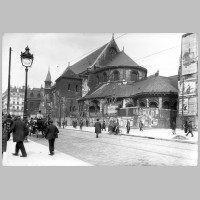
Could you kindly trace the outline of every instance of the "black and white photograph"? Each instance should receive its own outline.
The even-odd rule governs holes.
[[[171,166],[198,166],[198,51],[198,33],[83,33],[79,33],[4,33],[2,39],[2,167],[13,166],[104,166],[108,167],[121,166]]]

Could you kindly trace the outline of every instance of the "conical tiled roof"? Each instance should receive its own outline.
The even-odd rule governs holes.
[[[125,84],[125,85],[121,83],[112,82],[109,84],[103,84],[99,86],[96,90],[90,93],[82,98],[81,99],[99,98],[112,97],[131,97],[145,93],[151,94],[152,93],[171,93],[178,94],[178,90],[177,88],[173,86],[173,82],[170,79],[170,77],[156,76],[155,75],[139,81],[131,84]]]
[[[51,82],[51,78],[50,71],[48,69],[48,73],[46,77],[45,82]]]
[[[107,66],[138,66],[139,68],[139,65],[134,61],[123,51],[122,51],[118,53],[110,62],[105,65]]]

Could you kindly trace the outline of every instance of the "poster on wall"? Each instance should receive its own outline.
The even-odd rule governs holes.
[[[88,93],[90,89],[88,85],[88,80],[86,79],[83,80],[82,89],[82,97],[83,97]]]
[[[107,113],[110,114],[116,114],[117,112],[117,110],[118,106],[116,105],[109,105],[107,108]]]
[[[152,119],[152,126],[157,126],[158,124],[158,119],[154,119],[156,118]]]
[[[197,38],[197,34],[190,34],[183,37],[182,38],[182,71],[182,75],[190,74],[198,72],[197,71],[197,67],[198,51]]]
[[[197,115],[197,97],[191,97],[190,99],[189,97],[188,104],[188,115]]]
[[[185,81],[179,84],[179,96],[195,95],[196,95],[196,81],[194,80],[188,80],[190,81]]]
[[[179,102],[179,115],[183,115],[181,114],[185,115],[183,116],[188,115],[188,98],[182,98],[184,99],[180,99]]]

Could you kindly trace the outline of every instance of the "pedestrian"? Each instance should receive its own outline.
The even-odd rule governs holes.
[[[102,131],[105,130],[106,132],[106,125],[104,120],[102,126]]]
[[[6,152],[7,148],[8,134],[6,127],[6,125],[2,123],[2,158],[3,156],[3,152]]]
[[[130,128],[130,122],[131,121],[127,120],[126,128],[127,130],[127,134],[129,134]]]
[[[50,154],[48,155],[54,155],[54,147],[55,139],[58,138],[58,134],[59,132],[58,128],[54,125],[52,120],[49,121],[50,125],[47,126],[45,134],[45,138],[48,139],[49,143],[49,148]]]
[[[115,125],[115,134],[118,135],[119,133],[119,122],[117,118],[117,121]]]
[[[187,137],[190,132],[191,134],[191,136],[194,137],[192,127],[192,121],[190,121],[188,125],[188,131],[186,135]]]
[[[15,153],[13,153],[14,156],[18,156],[19,150],[21,150],[22,155],[19,157],[27,157],[27,154],[23,143],[25,138],[28,134],[28,128],[25,123],[25,122],[22,121],[20,116],[19,115],[16,121],[14,121],[14,122],[12,126],[11,125],[10,133],[13,133],[13,142],[16,142]]]
[[[88,127],[89,126],[89,122],[87,118],[86,120],[86,126]]]
[[[100,124],[99,119],[97,119],[97,121],[94,126],[95,128],[96,138],[98,138],[98,134],[102,133],[101,132],[101,122]]]
[[[81,132],[82,130],[83,124],[83,120],[81,119],[79,123],[80,127]]]
[[[7,118],[4,122],[4,125],[6,129],[4,129],[8,132],[6,133],[8,138],[6,139],[9,140],[10,138],[10,130],[13,123],[13,119],[12,121],[11,116],[12,115],[8,114]]]
[[[64,119],[62,123],[63,129],[65,128],[65,123]]]
[[[172,133],[175,134],[176,134],[176,122],[174,120],[172,123]]]
[[[183,126],[185,134],[186,133],[188,132],[188,122],[186,120]]]
[[[139,130],[142,131],[143,131],[143,123],[141,119],[139,122]]]

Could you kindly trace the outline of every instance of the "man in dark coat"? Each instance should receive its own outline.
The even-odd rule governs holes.
[[[126,127],[127,131],[128,135],[129,134],[130,128],[130,123],[128,119],[127,121]]]
[[[10,133],[13,132],[13,142],[17,142],[16,143],[15,153],[13,153],[14,156],[18,156],[19,150],[21,150],[22,156],[20,157],[27,157],[27,155],[23,142],[25,138],[28,134],[28,128],[24,122],[22,121],[20,115],[15,122],[14,120],[14,122],[10,130]]]
[[[188,125],[188,133],[186,135],[187,137],[190,132],[191,134],[191,136],[194,137],[192,127],[192,121],[190,121]]]
[[[4,122],[4,126],[6,127],[7,136],[7,140],[11,139],[10,138],[10,130],[13,123],[13,119],[12,121],[10,114],[8,114],[7,118]]]
[[[141,119],[139,122],[139,127],[140,131],[143,131],[143,123]]]
[[[88,127],[89,126],[89,122],[87,118],[86,120],[86,126]]]
[[[59,132],[58,128],[54,125],[52,120],[49,121],[50,125],[48,125],[45,133],[45,138],[49,140],[49,148],[50,154],[48,155],[54,155],[54,148],[55,138],[58,138],[58,134]]]
[[[105,130],[106,132],[106,125],[104,120],[102,126],[102,131]]]
[[[79,124],[80,126],[80,130],[82,130],[83,124],[83,120],[81,119]]]
[[[99,119],[97,119],[97,121],[94,126],[95,128],[96,138],[98,138],[98,134],[101,133],[101,122],[100,124]]]
[[[174,120],[172,123],[172,133],[175,134],[176,134],[176,122]]]
[[[188,132],[188,122],[186,120],[183,126],[185,134],[186,133]]]

